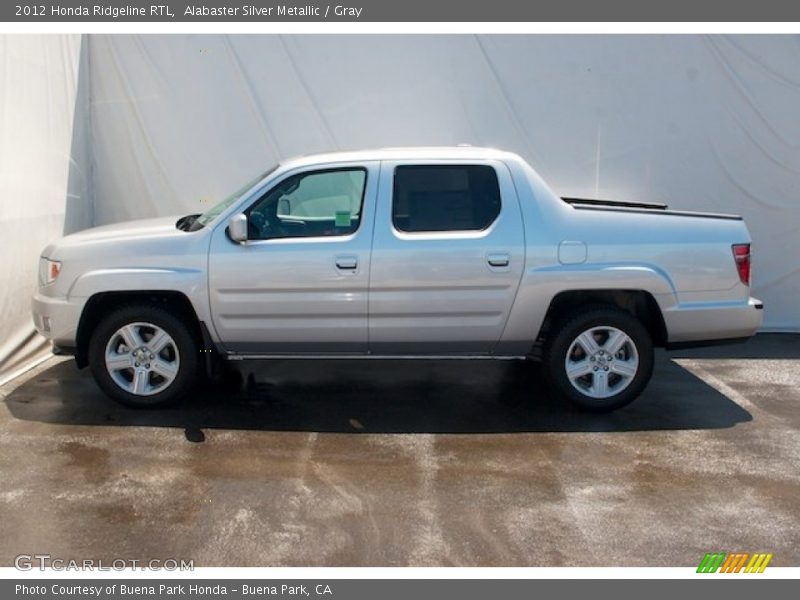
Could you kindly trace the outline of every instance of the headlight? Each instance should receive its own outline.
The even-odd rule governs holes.
[[[43,257],[40,258],[39,273],[39,281],[41,285],[48,285],[53,283],[59,276],[61,269],[61,262],[57,261],[53,261]]]

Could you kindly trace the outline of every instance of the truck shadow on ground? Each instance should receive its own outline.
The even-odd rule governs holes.
[[[727,428],[753,419],[746,410],[659,352],[653,379],[644,394],[631,405],[611,414],[587,414],[565,404],[547,389],[538,365],[514,361],[315,360],[239,362],[240,383],[204,385],[180,405],[162,409],[130,409],[116,404],[99,391],[87,370],[79,371],[71,361],[56,364],[10,392],[4,401],[16,419],[56,424],[138,426],[184,428],[189,441],[203,441],[202,429],[335,432],[340,433],[501,433],[530,432],[599,432]]]

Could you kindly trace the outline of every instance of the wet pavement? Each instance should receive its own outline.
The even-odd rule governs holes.
[[[775,566],[800,566],[800,335],[764,334],[746,344],[658,355],[654,378],[641,399],[611,415],[585,415],[550,397],[535,366],[509,361],[275,361],[241,364],[244,384],[204,388],[182,406],[163,410],[133,410],[116,405],[97,389],[87,371],[78,371],[70,359],[53,359],[0,389],[0,566],[11,565],[17,554],[45,553],[62,559],[193,559],[197,566],[694,566],[707,551],[773,552]]]

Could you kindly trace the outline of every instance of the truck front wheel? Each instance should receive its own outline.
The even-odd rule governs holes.
[[[638,397],[651,378],[653,367],[653,344],[645,327],[631,314],[618,308],[601,306],[575,313],[563,320],[550,337],[545,346],[543,357],[546,373],[558,392],[582,409],[598,412],[612,411],[628,404]]]
[[[134,407],[153,407],[168,404],[179,399],[191,388],[198,373],[198,346],[190,329],[184,321],[163,308],[155,305],[132,305],[122,307],[108,314],[97,326],[91,337],[89,347],[89,360],[92,373],[99,387],[110,397],[126,405]]]

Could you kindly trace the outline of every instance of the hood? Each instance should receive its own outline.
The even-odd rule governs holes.
[[[181,216],[170,216],[157,218],[124,222],[87,229],[64,237],[46,250],[44,255],[47,255],[47,251],[55,247],[59,249],[105,242],[118,242],[146,238],[181,237],[189,234],[176,228],[176,223]]]
[[[58,260],[62,257],[73,255],[76,251],[82,256],[87,249],[96,247],[94,251],[113,254],[126,248],[130,250],[137,248],[156,250],[157,247],[171,246],[170,240],[189,242],[193,234],[177,229],[176,224],[181,216],[170,216],[151,219],[131,221],[96,227],[65,236],[44,249],[41,255]]]

